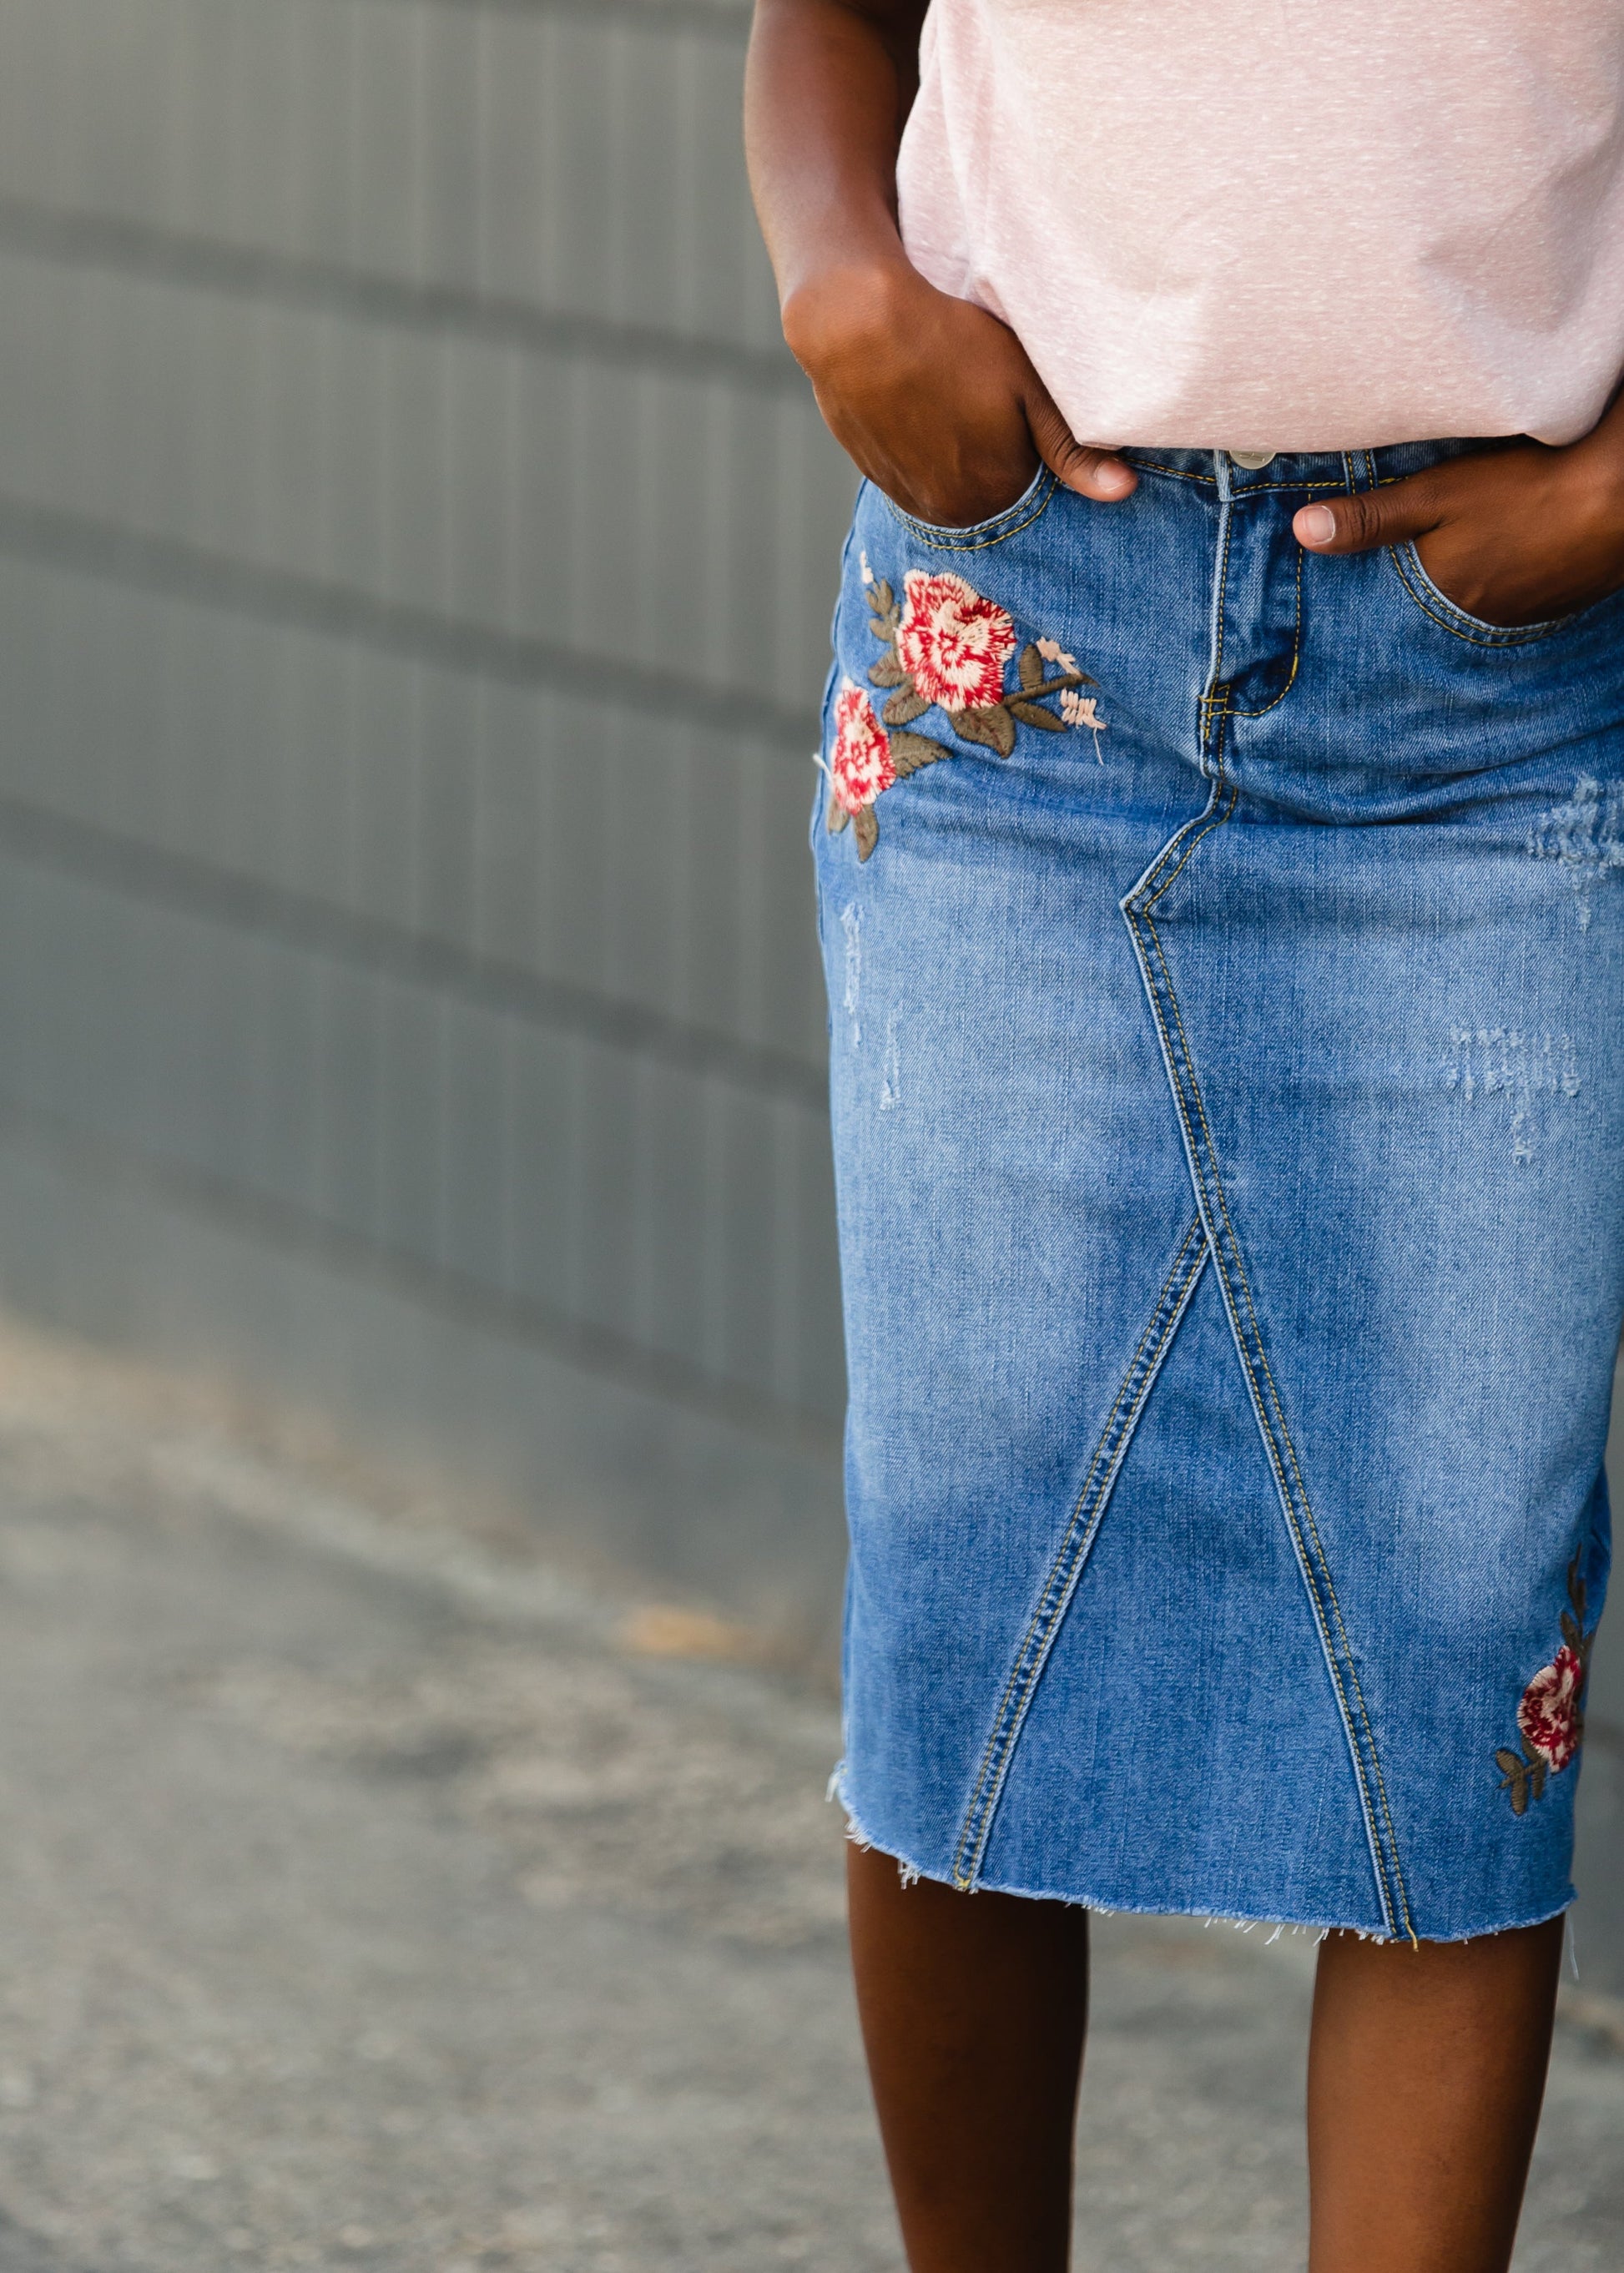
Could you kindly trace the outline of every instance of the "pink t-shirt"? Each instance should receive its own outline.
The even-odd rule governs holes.
[[[914,263],[940,288],[982,304],[1011,324],[1080,439],[1265,451],[1339,449],[1413,439],[1524,431],[1559,443],[1589,431],[1624,371],[1624,0],[934,0],[922,38],[921,92],[904,138],[898,172],[904,239]]]

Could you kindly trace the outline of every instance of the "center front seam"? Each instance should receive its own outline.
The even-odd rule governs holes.
[[[1254,1408],[1303,1574],[1352,1755],[1384,1920],[1389,1935],[1400,1931],[1416,1942],[1380,1758],[1331,1573],[1268,1361],[1217,1165],[1214,1145],[1162,942],[1149,911],[1151,901],[1134,894],[1123,903],[1161,1039],[1200,1209]]]
[[[1153,911],[1205,839],[1229,821],[1237,806],[1239,783],[1225,769],[1231,715],[1230,693],[1223,676],[1225,618],[1234,508],[1222,464],[1218,467],[1222,527],[1214,584],[1210,673],[1198,714],[1203,755],[1210,748],[1214,787],[1206,811],[1181,827],[1120,904],[1133,941],[1181,1126],[1199,1211],[1217,1268],[1232,1333],[1311,1604],[1353,1762],[1382,1917],[1388,1935],[1401,1932],[1416,1941],[1380,1759],[1330,1569],[1268,1359],[1221,1174],[1177,991]],[[1279,701],[1295,682],[1301,637],[1301,558],[1299,551],[1297,616],[1291,674]]]

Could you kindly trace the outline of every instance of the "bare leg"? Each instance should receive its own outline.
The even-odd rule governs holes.
[[[1069,2263],[1075,2114],[1087,2009],[1087,1914],[1065,1904],[985,1893],[968,1895],[926,1880],[903,1888],[892,1857],[853,1847],[847,1849],[851,1939],[861,2019],[880,2125],[912,2273],[1064,2273]]]
[[[1333,1936],[1320,1948],[1310,2054],[1308,2109],[1312,2214],[1310,2273],[1507,2273],[1545,2086],[1562,1939],[1561,1920],[1456,1944],[1367,1944],[1349,1934]]]

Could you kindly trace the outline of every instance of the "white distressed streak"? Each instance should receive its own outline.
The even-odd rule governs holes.
[[[1609,874],[1624,867],[1624,784],[1602,784],[1594,777],[1583,774],[1576,779],[1572,799],[1550,809],[1527,839],[1527,850],[1532,857],[1557,861],[1565,874],[1573,894],[1576,917],[1582,933],[1590,926],[1594,887]]]
[[[1448,1030],[1449,1055],[1444,1069],[1444,1084],[1467,1103],[1491,1099],[1501,1100],[1507,1111],[1513,1162],[1528,1163],[1535,1157],[1535,1138],[1546,1126],[1551,1104],[1559,1099],[1572,1100],[1580,1094],[1582,1083],[1575,1043],[1568,1033],[1499,1026],[1472,1028],[1456,1025]]]
[[[855,904],[848,903],[842,911],[841,923],[845,943],[846,978],[843,1007],[850,1021],[850,1037],[853,1048],[860,1047],[861,1040],[861,912]]]

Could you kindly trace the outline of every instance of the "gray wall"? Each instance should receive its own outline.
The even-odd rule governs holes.
[[[125,1200],[96,1291],[58,1285],[71,1258],[36,1239],[11,1290],[72,1315],[119,1301],[136,1331],[298,1374],[577,1512],[586,1534],[792,1622],[837,1573],[840,1348],[805,827],[836,559],[853,484],[784,349],[738,150],[746,7],[629,0],[3,0],[0,24],[0,1092],[10,1157],[45,1144],[57,1189],[7,1212],[71,1224],[117,1168]],[[597,1468],[680,1467],[664,1522],[594,1503]],[[477,1426],[447,1383],[479,1362],[435,1343],[423,1305],[509,1381]],[[141,1221],[201,1209],[239,1259],[210,1273]],[[357,1279],[398,1297],[390,1318],[334,1325]],[[264,1284],[306,1264],[304,1303]]]
[[[743,0],[0,0],[0,1291],[52,1317],[290,1392],[534,1500],[560,1537],[726,1600],[814,1648],[828,1647],[840,1557],[836,1444],[842,1381],[822,1076],[823,1033],[803,844],[834,563],[852,484],[783,349],[737,151]],[[1598,1673],[1587,1787],[1586,1977],[1624,1988],[1624,1707],[1617,1650]]]

